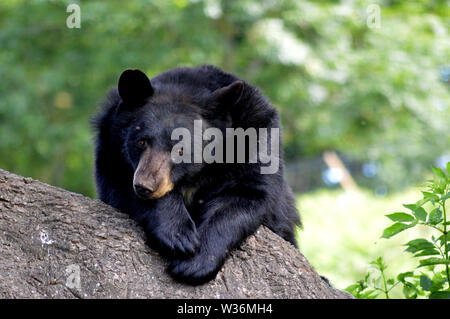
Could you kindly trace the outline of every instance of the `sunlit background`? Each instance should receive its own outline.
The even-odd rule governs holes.
[[[389,241],[379,239],[382,231],[389,223],[384,215],[402,209],[401,203],[415,202],[420,196],[419,188],[427,178],[431,165],[444,167],[450,159],[450,13],[448,1],[370,1],[226,0],[88,1],[0,0],[0,168],[94,197],[92,132],[88,123],[108,89],[115,85],[123,68],[138,67],[151,76],[173,67],[215,64],[260,87],[281,113],[288,180],[297,196],[305,228],[298,233],[300,248],[317,270],[341,289],[361,278],[372,260],[383,254],[393,274],[414,263],[401,246],[411,234],[406,233]],[[68,4],[78,4],[81,10],[81,28],[68,28],[67,20],[72,12],[67,12]]]

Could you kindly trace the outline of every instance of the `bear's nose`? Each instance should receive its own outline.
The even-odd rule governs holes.
[[[149,197],[150,194],[153,193],[153,189],[147,186],[145,186],[141,184],[135,184],[134,187],[136,194],[140,196],[141,197],[145,197],[145,198]]]

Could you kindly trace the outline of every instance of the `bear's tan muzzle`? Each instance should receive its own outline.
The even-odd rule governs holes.
[[[141,156],[138,166],[134,174],[133,185],[135,193],[140,197],[146,199],[156,199],[161,197],[173,189],[174,186],[170,177],[171,170],[170,169],[170,154],[168,153],[158,151],[147,148]]]

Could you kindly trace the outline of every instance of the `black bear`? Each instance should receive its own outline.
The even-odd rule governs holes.
[[[226,142],[237,137],[227,132],[231,128],[246,130],[255,128],[258,146],[276,145],[281,149],[281,136],[271,134],[263,136],[261,129],[280,130],[280,119],[277,111],[258,89],[237,77],[214,66],[206,65],[192,68],[175,68],[150,79],[142,71],[126,69],[119,78],[118,87],[111,90],[101,111],[92,119],[96,130],[95,173],[98,196],[102,201],[132,216],[145,230],[149,244],[170,260],[168,271],[175,280],[192,284],[201,284],[215,277],[223,264],[229,251],[237,246],[249,235],[255,232],[260,225],[265,225],[286,240],[296,246],[295,227],[300,221],[292,193],[283,176],[283,164],[279,149],[270,149],[278,166],[276,171],[262,173],[268,158],[254,158],[252,149],[245,147],[245,155],[238,154],[238,142],[225,147]],[[182,128],[185,132],[195,134],[195,124],[200,123],[201,129],[215,128],[217,133],[223,133],[224,139],[214,136],[215,147],[210,153],[220,159],[215,161],[193,160],[192,149],[204,147],[212,139],[202,138],[199,145],[186,141],[180,146],[173,133],[176,128]],[[187,161],[175,161],[173,156],[180,156]],[[251,133],[243,137],[250,145]]]

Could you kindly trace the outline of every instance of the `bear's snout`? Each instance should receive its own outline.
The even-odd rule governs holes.
[[[133,184],[134,191],[140,198],[147,199],[156,199],[162,197],[168,192],[172,190],[174,186],[170,177],[170,159],[168,153],[153,151],[147,149],[141,156],[139,163],[134,175]]]
[[[150,197],[150,196],[153,192],[154,191],[152,187],[145,186],[141,184],[135,184],[134,186],[134,190],[137,195],[142,198],[146,199]]]

